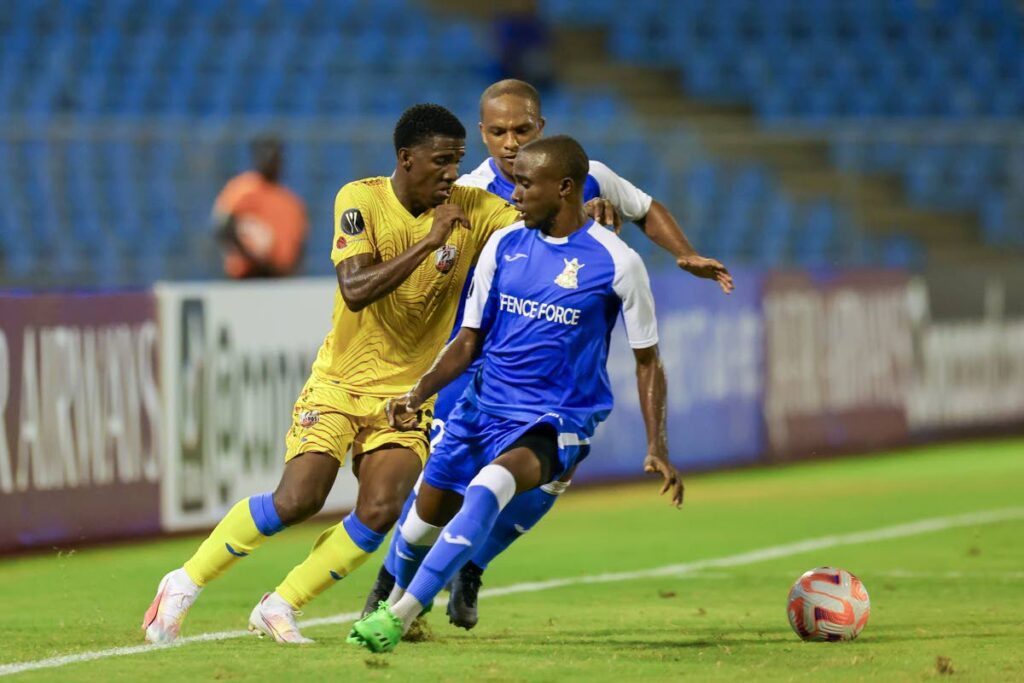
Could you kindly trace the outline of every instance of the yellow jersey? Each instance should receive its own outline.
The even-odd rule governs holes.
[[[324,341],[312,368],[315,375],[355,394],[384,397],[402,395],[429,369],[451,334],[465,281],[484,244],[495,231],[519,221],[518,212],[503,199],[482,189],[454,185],[449,201],[461,207],[472,228],[454,227],[445,245],[426,258],[394,291],[357,312],[351,311],[336,290],[331,330]],[[335,264],[359,254],[372,254],[379,263],[393,259],[425,237],[430,230],[435,212],[431,209],[415,217],[399,202],[389,177],[375,177],[349,183],[340,189],[335,200],[332,260]]]

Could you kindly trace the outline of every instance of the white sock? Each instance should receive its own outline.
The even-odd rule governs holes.
[[[387,603],[390,605],[395,605],[405,593],[405,590],[401,588],[396,584],[395,584],[392,590],[387,599]]]
[[[198,594],[203,588],[195,583],[184,568],[180,568],[172,573],[169,582],[173,584],[176,589],[192,594]]]
[[[286,609],[290,610],[293,612],[299,611],[278,593],[274,591],[267,600],[267,606],[271,608]]]
[[[407,630],[415,619],[422,612],[423,607],[415,597],[409,593],[405,593],[397,602],[390,607],[391,612],[403,622],[403,632]]]

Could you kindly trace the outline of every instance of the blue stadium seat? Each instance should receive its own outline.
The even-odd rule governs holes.
[[[436,99],[475,122],[476,96],[490,78],[494,59],[483,26],[434,16],[410,0],[252,0],[68,0],[52,13],[53,3],[0,3],[0,115],[36,121],[29,143],[0,144],[0,200],[7,200],[0,246],[5,261],[26,269],[41,241],[73,229],[83,240],[60,250],[62,266],[83,257],[105,283],[152,273],[213,276],[219,272],[205,232],[208,207],[221,183],[248,163],[245,141],[259,130],[281,128],[289,145],[286,178],[306,199],[317,224],[330,226],[332,195],[347,178],[388,171],[392,152],[387,143],[319,136],[318,120],[338,121],[331,131],[357,130],[371,119],[391,120],[410,102]],[[825,2],[737,0],[632,0],[625,14],[618,0],[551,0],[540,5],[545,18],[608,30],[610,50],[622,60],[651,65],[675,64],[689,93],[714,101],[752,105],[763,122],[797,119],[816,125],[867,117],[941,118],[962,127],[982,116],[1018,120],[1024,113],[1024,54],[1019,7],[999,0],[892,0]],[[738,163],[725,167],[691,140],[657,140],[652,150],[646,135],[633,136],[628,103],[612,91],[545,93],[549,130],[577,130],[590,152],[665,201],[724,257],[763,251],[766,264],[818,260],[837,243],[847,244],[848,218],[830,204],[795,202],[764,168]],[[900,174],[917,203],[981,211],[987,238],[1010,241],[1020,207],[1011,201],[1024,175],[1010,158],[970,144],[946,155],[922,151],[913,139],[870,137],[832,142],[829,154],[839,168]],[[67,121],[88,126],[88,143],[38,145]],[[172,144],[173,134],[151,139],[147,132],[196,120],[200,123],[180,129],[188,142]],[[159,257],[174,243],[198,255],[181,263]],[[907,241],[885,247],[896,260],[913,258],[917,246]],[[311,259],[310,272],[329,272],[329,261]],[[139,267],[114,268],[119,259],[130,259]],[[19,240],[22,225],[34,226],[27,240]]]

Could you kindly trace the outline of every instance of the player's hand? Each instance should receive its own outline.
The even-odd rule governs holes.
[[[716,280],[724,293],[729,294],[734,290],[733,278],[724,265],[717,260],[696,255],[677,258],[677,263],[679,267],[697,277]]]
[[[609,200],[600,197],[596,197],[585,203],[584,208],[588,216],[592,217],[595,221],[603,225],[614,229],[617,234],[621,232],[622,220],[614,205]]]
[[[430,231],[425,239],[431,246],[438,248],[444,245],[455,226],[461,226],[467,229],[471,227],[469,222],[460,206],[453,204],[442,204],[435,208],[433,220]]]
[[[644,472],[660,474],[663,480],[663,486],[660,492],[660,496],[671,490],[671,504],[678,509],[683,504],[684,486],[680,474],[665,456],[648,453],[644,461]]]
[[[385,412],[389,425],[393,428],[403,431],[407,431],[415,429],[418,425],[418,412],[419,404],[410,393],[408,393],[400,397],[388,399],[385,405]]]

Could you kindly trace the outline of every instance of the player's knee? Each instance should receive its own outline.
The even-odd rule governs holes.
[[[301,522],[311,517],[321,510],[326,500],[326,493],[319,491],[279,491],[274,492],[274,506],[283,524],[287,526]]]
[[[404,501],[396,497],[374,497],[367,500],[362,500],[357,504],[356,513],[359,519],[369,528],[379,532],[385,532],[391,528],[400,517]]]

